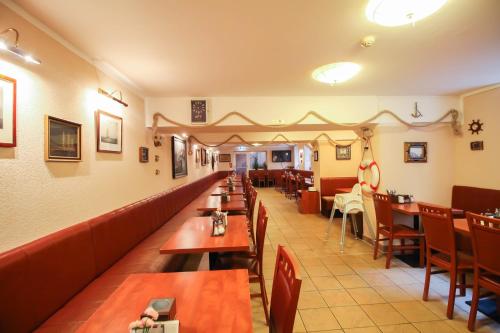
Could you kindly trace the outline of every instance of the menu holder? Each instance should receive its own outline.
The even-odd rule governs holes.
[[[150,333],[178,333],[180,325],[179,320],[171,320],[167,321],[159,321],[155,322],[154,326],[150,328],[147,332]],[[131,328],[130,333],[140,333],[145,332],[145,329],[140,328],[142,329],[132,329]]]
[[[148,305],[150,307],[157,311],[159,315],[158,320],[161,321],[174,320],[176,313],[176,305],[175,298],[163,298],[159,299],[151,299]]]

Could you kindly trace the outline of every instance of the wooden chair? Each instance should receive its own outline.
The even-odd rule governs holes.
[[[296,197],[297,193],[297,183],[296,176],[292,175],[290,175],[288,181],[287,198],[290,199]]]
[[[266,170],[265,175],[266,173],[267,185],[267,186],[271,187],[272,185],[274,188],[276,182],[274,174],[272,171]]]
[[[258,170],[257,173],[257,182],[259,187],[266,187],[267,185],[267,179],[265,171],[261,170]]]
[[[270,312],[270,333],[293,333],[294,322],[300,291],[302,281],[299,274],[298,265],[289,253],[282,245],[278,245],[277,254],[271,299]]]
[[[500,219],[490,218],[480,215],[467,212],[466,216],[472,240],[474,276],[473,283],[473,289],[470,314],[469,313],[468,327],[470,331],[474,331],[480,293],[480,288],[484,288],[496,294],[496,297],[500,297],[500,261],[498,258],[498,245],[500,242]]]
[[[250,198],[248,202],[247,217],[247,223],[250,236],[253,243],[255,246],[255,242],[254,221],[254,211],[256,200],[257,195],[257,191],[252,187],[250,191],[251,191]]]
[[[378,193],[374,193],[373,198],[376,216],[376,235],[374,251],[374,259],[378,257],[379,242],[388,240],[388,247],[386,255],[386,269],[389,269],[394,250],[401,250],[403,254],[405,250],[419,250],[419,263],[422,268],[424,265],[424,235],[421,233],[405,225],[395,224],[393,219],[392,204],[388,195]],[[418,245],[406,245],[405,240],[411,240],[418,241]],[[400,245],[393,245],[394,238],[400,240]],[[381,234],[384,238],[380,238]]]
[[[472,257],[457,251],[455,233],[451,209],[427,204],[419,204],[419,210],[420,220],[423,225],[426,241],[426,256],[427,262],[423,298],[424,302],[428,300],[428,296],[430,281],[430,275],[450,272],[450,282],[447,311],[447,317],[452,320],[453,316],[456,291],[459,287],[461,296],[465,296],[465,288],[467,287],[465,279],[465,273],[473,269]],[[434,265],[442,269],[433,272],[430,268]],[[460,283],[457,284],[457,275],[460,275]]]

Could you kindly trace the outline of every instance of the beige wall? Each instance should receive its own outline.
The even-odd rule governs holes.
[[[464,98],[464,107],[465,119],[464,134],[462,137],[455,140],[455,151],[454,184],[480,187],[496,189],[500,189],[500,174],[499,170],[500,160],[500,87],[496,89],[480,93]],[[483,129],[478,135],[467,131],[469,123],[478,119],[484,124]],[[470,150],[470,141],[484,141],[484,151],[474,151]]]
[[[16,79],[18,84],[17,91],[17,148],[0,148],[0,252],[84,220],[210,173],[211,167],[194,166],[194,155],[189,157],[189,177],[173,180],[171,174],[170,144],[169,140],[160,148],[155,148],[152,143],[150,130],[145,129],[145,118],[144,101],[108,78],[87,62],[78,57],[5,7],[0,4],[0,30],[13,26],[21,32],[20,47],[31,51],[43,61],[42,66],[30,65],[4,53],[0,53],[0,73]],[[96,99],[98,86],[109,91],[120,89],[129,107],[123,110],[107,110],[123,117],[123,154],[96,153],[94,111],[98,108],[107,108]],[[44,114],[82,123],[82,163],[44,162]],[[150,147],[150,163],[138,163],[138,146]],[[154,154],[160,155],[160,162],[154,162]],[[160,169],[160,175],[155,177],[155,169]]]

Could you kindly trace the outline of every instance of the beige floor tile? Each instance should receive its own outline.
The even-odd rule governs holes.
[[[331,310],[343,329],[348,328],[366,327],[375,326],[375,325],[370,319],[360,306],[343,306],[341,307],[335,307],[331,308]]]
[[[302,292],[309,291],[316,291],[317,289],[316,287],[310,278],[303,278],[302,281],[301,286],[301,290]]]
[[[331,273],[336,276],[339,275],[351,275],[356,273],[347,265],[343,264],[333,264],[331,265],[326,265],[326,266]]]
[[[384,333],[418,333],[419,331],[411,324],[398,324],[400,325],[395,325],[379,326],[379,329]]]
[[[307,274],[308,272],[309,277],[319,277],[332,276],[332,274],[327,268],[327,267],[322,264],[320,265],[322,266],[313,266],[306,268]]]
[[[298,309],[307,309],[316,308],[327,307],[327,305],[320,294],[316,291],[310,291],[308,292],[301,292],[300,295],[298,305]]]
[[[333,265],[343,265],[344,263],[343,261],[339,256],[335,255],[330,255],[328,256],[322,257],[321,260],[324,264],[328,266]]]
[[[355,288],[353,289],[349,289],[347,290],[355,300],[358,304],[369,304],[386,303],[386,301],[372,288]]]
[[[417,301],[410,301],[408,302],[403,302],[391,303],[392,306],[405,317],[408,321],[412,322],[431,321],[440,319],[431,311],[424,306],[421,302]]]
[[[307,332],[303,323],[299,312],[297,310],[294,323],[293,333],[300,333]],[[269,331],[269,328],[268,329]]]
[[[320,293],[323,298],[327,304],[327,305],[331,307],[334,306],[342,306],[357,305],[356,301],[355,301],[347,291],[343,289],[339,289],[337,290],[330,290],[320,291]]]
[[[422,333],[458,333],[454,329],[443,321],[433,321],[429,322],[421,322],[413,323],[414,326]]]
[[[375,287],[375,288],[380,295],[388,302],[394,302],[411,301],[416,299],[411,295],[407,293],[404,289],[399,287],[395,285],[391,286],[381,286]]]
[[[362,305],[361,307],[368,315],[373,322],[378,325],[393,325],[397,324],[408,323],[408,321],[393,307],[389,304],[374,304],[370,305]]]
[[[370,274],[361,274],[361,278],[371,286],[395,286],[394,282],[387,277],[382,273],[374,273]]]
[[[329,308],[322,308],[318,309],[307,309],[299,310],[299,312],[305,327],[308,332],[330,330],[339,329],[341,328],[339,324],[333,314]]]
[[[355,288],[368,287],[368,285],[360,276],[356,275],[340,275],[335,277],[337,277],[337,278],[344,288]]]
[[[367,327],[363,328],[360,328],[344,329],[344,332],[347,333],[377,333],[382,332],[376,327]]]
[[[318,290],[343,289],[342,285],[340,283],[335,277],[331,276],[327,277],[312,277],[311,280]]]

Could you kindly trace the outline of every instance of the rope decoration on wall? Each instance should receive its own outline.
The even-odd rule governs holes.
[[[232,111],[213,123],[210,123],[204,126],[206,129],[216,127],[225,120],[233,116],[238,117],[247,122],[255,126],[262,128],[268,128],[283,129],[294,126],[299,124],[307,118],[311,116],[316,118],[321,121],[328,124],[348,129],[365,127],[375,120],[384,115],[389,115],[402,124],[410,128],[422,128],[431,126],[441,122],[449,116],[451,115],[452,119],[451,125],[456,135],[461,135],[461,127],[459,123],[459,113],[456,109],[451,109],[438,119],[431,122],[421,123],[411,123],[404,120],[390,110],[383,110],[371,117],[359,123],[349,124],[338,123],[330,120],[314,111],[310,111],[294,122],[287,124],[275,125],[261,124],[236,111]],[[160,118],[173,125],[186,129],[195,128],[199,128],[199,125],[191,125],[183,124],[168,118],[160,113],[155,113],[153,116],[153,137],[156,143],[161,139],[157,136],[158,128],[158,123]],[[234,135],[231,137],[238,137],[243,143],[247,143],[238,135]],[[229,138],[225,143],[232,138]]]

